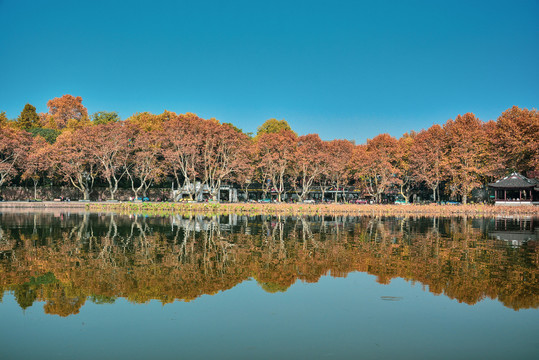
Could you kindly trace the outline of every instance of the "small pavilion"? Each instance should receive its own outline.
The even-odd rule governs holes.
[[[518,173],[512,173],[512,174],[494,182],[489,184],[489,188],[494,189],[494,199],[496,205],[539,205],[539,182],[535,179],[530,179]]]

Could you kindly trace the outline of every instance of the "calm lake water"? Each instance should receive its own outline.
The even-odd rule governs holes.
[[[133,215],[49,213],[0,213],[0,359],[213,359],[332,359],[387,358],[410,359],[462,359],[466,358],[513,359],[538,359],[539,351],[539,218],[510,218],[357,217],[187,216],[149,217]]]

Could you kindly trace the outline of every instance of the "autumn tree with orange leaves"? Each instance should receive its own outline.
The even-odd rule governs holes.
[[[23,164],[26,156],[31,145],[31,137],[27,132],[5,125],[7,126],[0,126],[0,187],[5,184],[18,173],[18,167]]]
[[[88,127],[78,130],[65,132],[60,135],[51,150],[50,157],[54,174],[58,175],[64,180],[80,191],[83,195],[83,200],[89,200],[95,180],[98,175],[98,163],[93,155],[91,146],[93,139]]]
[[[339,191],[342,191],[342,197],[344,201],[344,188],[348,183],[350,179],[351,171],[350,157],[353,152],[354,145],[351,141],[338,139],[328,142],[326,147],[327,154],[324,167],[325,177],[334,189],[334,202],[338,203],[338,195]]]
[[[70,122],[75,124],[83,120],[88,120],[88,113],[86,108],[82,104],[82,98],[79,96],[75,97],[71,95],[67,94],[61,97],[50,100],[47,103],[49,110],[46,120],[47,123],[42,125],[52,128],[59,129],[65,128]]]
[[[295,156],[296,134],[289,130],[285,129],[275,133],[263,133],[258,136],[256,140],[257,162],[257,166],[259,173],[259,179],[261,180],[265,196],[272,188],[277,194],[277,201],[282,202],[282,195],[285,190],[285,184],[290,172],[292,165],[295,160]]]
[[[147,131],[157,131],[162,129],[164,123],[171,120],[176,118],[178,116],[174,113],[166,110],[161,114],[156,115],[148,112],[137,113],[127,119],[128,122],[137,126],[141,129]]]
[[[297,140],[295,159],[292,170],[292,177],[291,182],[295,189],[299,199],[301,201],[305,200],[313,185],[319,180],[321,175],[324,170],[327,161],[324,143],[317,134],[310,134],[308,135],[300,136]]]
[[[410,167],[416,180],[426,185],[433,193],[433,201],[440,201],[440,196],[439,187],[445,176],[447,167],[447,159],[446,155],[447,151],[445,133],[441,126],[437,125],[433,125],[428,129],[418,133],[411,148],[409,157],[410,163]]]
[[[446,134],[448,152],[447,155],[448,173],[450,177],[450,182],[449,184],[451,193],[460,195],[462,199],[462,203],[466,204],[468,197],[473,189],[480,186],[484,183],[484,177],[487,173],[489,159],[487,138],[483,123],[473,113],[467,113],[462,116],[459,114],[455,120],[449,120],[444,126],[444,130]]]
[[[255,160],[256,158],[256,151],[254,142],[250,138],[245,144],[243,161],[239,163],[237,168],[235,169],[232,180],[233,182],[238,184],[243,191],[245,201],[249,201],[249,186],[255,182],[256,174]]]
[[[22,180],[31,179],[33,183],[34,193],[34,199],[37,199],[37,189],[40,179],[44,177],[46,173],[51,167],[50,156],[51,146],[45,139],[40,136],[36,136],[28,149],[28,152],[22,167],[24,171],[21,176]]]
[[[367,140],[367,144],[357,147],[353,158],[354,166],[356,171],[355,175],[369,195],[373,196],[379,204],[382,199],[382,194],[392,186],[402,183],[401,175],[401,171],[398,167],[399,151],[399,145],[397,139],[387,134],[382,134],[371,139]]]
[[[405,203],[409,203],[409,199],[412,192],[412,188],[414,188],[417,182],[414,170],[411,163],[412,149],[415,142],[416,134],[413,130],[409,133],[405,133],[402,137],[398,139],[398,144],[397,161],[396,166],[399,171],[401,181],[399,185],[400,195],[405,199]]]
[[[130,138],[130,147],[131,153],[126,159],[127,161],[124,168],[128,176],[135,199],[137,199],[140,192],[142,191],[142,195],[146,198],[148,189],[155,183],[160,181],[164,173],[164,163],[161,159],[162,155],[162,140],[158,131],[147,131],[140,129],[138,125],[134,124],[128,124],[133,134]]]
[[[529,171],[539,171],[539,111],[535,110],[521,109],[514,106],[506,111],[497,119],[495,136],[491,139],[504,163],[505,167],[509,171],[515,171],[525,173]]]
[[[221,124],[214,118],[209,120],[203,120],[201,124],[202,128],[202,145],[200,151],[200,173],[202,181],[202,186],[207,185],[213,199],[217,200],[219,190],[223,181],[230,180],[236,168],[239,168],[241,163],[245,162],[247,157],[247,147],[248,137],[244,134],[238,131],[228,124]]]
[[[128,169],[125,165],[128,161],[130,154],[130,137],[132,134],[128,132],[128,127],[124,123],[116,122],[90,126],[84,129],[90,139],[90,156],[94,157],[98,163],[100,176],[107,181],[111,201],[114,200],[120,181],[126,174]]]
[[[194,199],[196,190],[195,185],[198,175],[199,150],[202,142],[202,138],[200,126],[202,119],[196,115],[191,113],[183,114],[164,122],[162,131],[163,147],[163,154],[166,164],[172,172],[176,181],[177,187],[183,189],[189,193],[190,200]]]

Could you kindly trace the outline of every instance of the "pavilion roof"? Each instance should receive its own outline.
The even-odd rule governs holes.
[[[536,179],[529,179],[522,175],[517,173],[512,173],[512,174],[496,181],[496,182],[489,184],[489,187],[495,188],[510,189],[522,189],[526,188],[527,189],[532,188],[539,185]]]

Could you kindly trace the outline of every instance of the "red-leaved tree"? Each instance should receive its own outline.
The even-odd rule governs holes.
[[[258,135],[256,141],[257,163],[257,167],[259,171],[259,177],[263,185],[264,194],[273,189],[277,194],[277,199],[280,203],[282,199],[282,195],[285,190],[285,181],[295,160],[295,155],[296,135],[292,131],[284,129],[276,133],[265,133]]]

